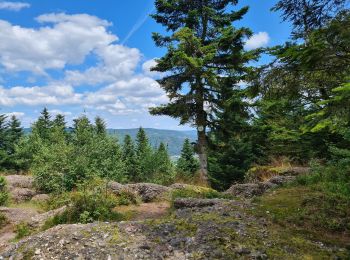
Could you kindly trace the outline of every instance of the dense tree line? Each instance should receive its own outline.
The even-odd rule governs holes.
[[[176,175],[176,168],[168,153],[166,145],[162,143],[156,148],[151,147],[147,136],[144,130],[140,127],[135,142],[126,134],[123,144],[119,144],[117,139],[107,134],[106,125],[102,118],[97,117],[93,123],[84,115],[74,120],[73,126],[68,129],[64,116],[58,115],[53,119],[45,107],[38,119],[32,126],[30,135],[25,136],[18,120],[13,116],[8,122],[3,114],[0,118],[1,147],[1,170],[15,170],[30,171],[34,176],[37,187],[46,192],[53,192],[71,190],[84,181],[98,177],[123,183],[128,182],[151,182],[166,185],[174,182]],[[192,153],[182,160],[183,166],[178,166],[188,174],[194,175],[196,171],[194,154]],[[186,164],[188,159],[190,163]]]

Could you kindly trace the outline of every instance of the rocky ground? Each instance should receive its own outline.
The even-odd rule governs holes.
[[[111,188],[116,193],[127,188],[136,192],[144,201],[140,206],[122,207],[118,209],[122,212],[133,212],[133,221],[114,223],[101,223],[65,225],[57,226],[44,232],[38,233],[8,246],[1,254],[2,259],[174,259],[178,260],[185,259],[350,259],[350,254],[345,245],[326,244],[302,233],[296,231],[295,227],[277,225],[268,216],[269,212],[258,214],[259,204],[252,197],[263,194],[294,178],[292,174],[279,177],[273,177],[269,181],[246,184],[236,184],[225,193],[235,195],[236,199],[206,199],[182,198],[174,200],[169,210],[169,203],[160,200],[171,190],[189,188],[185,185],[177,184],[169,188],[161,186],[144,184],[124,185],[113,183]],[[41,223],[46,218],[48,213],[40,214],[34,212],[30,219],[31,223]]]

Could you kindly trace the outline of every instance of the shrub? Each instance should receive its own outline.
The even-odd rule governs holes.
[[[105,183],[101,180],[94,180],[89,182],[79,185],[77,191],[64,194],[60,197],[58,203],[51,203],[51,206],[56,207],[62,206],[64,204],[68,206],[67,210],[63,213],[52,218],[45,223],[45,229],[55,225],[69,223],[90,223],[94,221],[118,221],[123,220],[123,215],[113,210],[118,204],[118,198],[107,191]]]
[[[9,194],[7,188],[7,184],[6,179],[2,176],[0,176],[0,206],[1,206],[5,205],[8,201],[9,198]]]
[[[15,239],[21,239],[27,236],[31,233],[30,227],[29,227],[28,223],[23,222],[18,224],[15,227],[15,232],[16,234]]]
[[[229,195],[221,193],[215,190],[208,188],[192,186],[194,187],[187,187],[182,189],[178,189],[174,190],[171,194],[172,201],[173,201],[178,198],[191,198],[208,199],[221,198],[225,199],[229,199],[233,198]]]
[[[5,226],[8,222],[8,220],[6,216],[4,214],[0,213],[0,229]]]
[[[133,204],[138,205],[136,204],[140,204],[141,200],[137,195],[130,191],[124,190],[120,192],[117,197],[117,204],[121,206],[123,205],[127,206]]]
[[[350,163],[347,161],[339,161],[339,162],[328,164],[324,166],[317,163],[312,163],[312,169],[311,174],[299,176],[294,184],[300,185],[307,186],[313,185],[329,193],[341,195],[350,198]]]

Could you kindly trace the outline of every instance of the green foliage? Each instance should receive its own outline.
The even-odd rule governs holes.
[[[56,208],[63,205],[67,205],[67,209],[65,212],[50,219],[45,224],[45,229],[46,229],[55,225],[69,223],[88,223],[96,221],[119,221],[123,219],[122,215],[114,211],[119,202],[116,196],[108,192],[108,186],[105,181],[96,179],[91,181],[80,184],[77,190],[59,197],[59,203],[49,203],[50,207]]]
[[[350,202],[349,197],[340,196],[334,193],[330,194],[320,190],[318,186],[313,187],[309,186],[303,187],[298,186],[296,187],[286,188],[277,190],[272,194],[266,195],[256,201],[259,206],[257,209],[260,214],[266,216],[266,212],[277,223],[287,227],[293,224],[303,229],[303,233],[310,233],[317,239],[323,240],[326,233],[331,233],[345,234],[349,235],[350,229],[349,221],[350,211]]]
[[[1,230],[5,225],[7,225],[9,222],[6,216],[2,213],[0,213],[0,226]]]
[[[176,167],[178,177],[182,179],[188,180],[192,180],[194,178],[195,174],[199,169],[199,163],[195,156],[194,150],[191,144],[189,139],[185,139],[181,153],[181,157],[178,159]]]
[[[155,171],[152,182],[157,184],[164,185],[169,185],[173,183],[175,178],[175,173],[174,166],[169,156],[168,151],[164,143],[161,143],[158,149],[154,154],[154,171]]]
[[[117,197],[117,205],[120,206],[136,205],[140,204],[141,200],[139,197],[132,192],[124,190],[124,191],[119,192],[118,196]]]
[[[232,196],[224,194],[212,189],[203,187],[193,186],[192,187],[188,187],[180,189],[177,189],[171,192],[171,200],[173,201],[178,198],[189,198],[208,199],[212,199],[216,198],[225,199],[232,199]]]
[[[122,157],[125,164],[125,168],[128,180],[133,181],[137,179],[138,170],[136,167],[137,158],[136,156],[135,147],[132,139],[130,135],[126,135],[124,138],[124,141],[122,149]]]
[[[0,176],[0,206],[6,205],[9,199],[9,194],[7,188],[7,184],[6,179],[2,176]]]
[[[165,77],[158,81],[170,98],[170,103],[155,108],[151,108],[150,113],[156,115],[167,115],[179,119],[181,124],[189,123],[202,129],[198,133],[197,153],[200,159],[200,174],[202,181],[207,182],[207,157],[208,145],[205,130],[215,122],[216,112],[214,108],[233,97],[233,92],[227,93],[228,88],[239,88],[238,84],[249,70],[247,66],[248,62],[256,58],[257,51],[245,52],[244,47],[244,38],[251,36],[251,31],[246,28],[236,29],[232,23],[240,20],[248,11],[247,6],[237,11],[232,8],[238,1],[189,1],[185,2],[180,0],[169,2],[158,0],[156,4],[157,13],[152,17],[166,28],[170,35],[164,36],[154,32],[153,38],[158,47],[167,47],[167,53],[161,58],[157,60],[158,64],[153,70],[161,72],[167,72]],[[209,105],[210,109],[205,108]]]
[[[29,227],[28,223],[22,222],[20,223],[15,226],[15,230],[14,230],[16,234],[15,239],[19,240],[29,235],[30,235],[31,231],[30,226]]]
[[[298,177],[297,182],[300,185],[308,186],[313,185],[317,185],[322,188],[322,190],[328,193],[335,194],[349,198],[350,198],[350,161],[346,160],[333,163],[328,163],[328,165],[324,166],[318,164],[314,164],[312,168],[312,173],[308,175]]]

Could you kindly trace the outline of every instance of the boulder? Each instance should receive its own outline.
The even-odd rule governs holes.
[[[36,191],[33,190],[28,188],[15,188],[11,190],[10,191],[11,197],[12,199],[15,203],[19,203],[31,200],[33,196],[34,197],[37,194]]]
[[[267,190],[273,187],[273,183],[250,183],[246,184],[236,184],[231,186],[225,193],[228,194],[239,197],[250,198],[255,196],[259,196],[266,192],[266,190]]]
[[[215,206],[215,205],[220,204],[223,202],[227,201],[229,200],[219,199],[200,199],[186,198],[183,198],[179,199],[175,199],[174,203],[173,204],[176,209],[185,208],[199,208]]]
[[[121,192],[126,189],[125,185],[121,184],[117,182],[110,182],[109,184],[108,182],[108,187],[114,194],[119,195],[120,191]]]
[[[4,214],[9,222],[13,224],[18,224],[22,222],[26,222],[32,217],[36,216],[38,213],[36,210],[32,209],[27,209],[29,208],[24,209],[20,208],[16,208],[0,207],[0,213]]]
[[[32,197],[31,201],[40,203],[48,201],[50,198],[50,196],[46,194],[37,194],[39,195],[34,195],[36,196]]]
[[[296,176],[275,176],[271,178],[268,182],[273,184],[276,185],[280,186],[289,182],[291,182],[295,180],[296,178]]]
[[[164,186],[155,184],[145,183],[139,183],[135,184],[130,184],[124,185],[125,189],[132,192],[136,194],[141,198],[143,202],[150,202],[156,200],[160,200],[165,199],[168,194],[171,190],[171,188]]]
[[[17,188],[23,188],[32,189],[33,187],[33,177],[29,176],[21,175],[7,175],[9,176],[4,176],[7,182],[8,188],[11,190]]]

